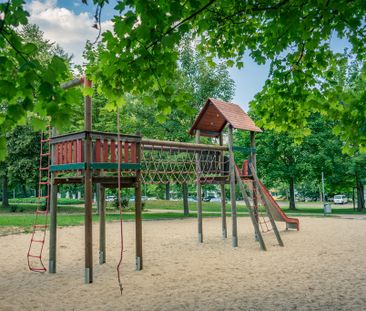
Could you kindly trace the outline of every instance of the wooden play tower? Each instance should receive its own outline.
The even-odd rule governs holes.
[[[209,98],[201,110],[189,132],[191,135],[195,135],[195,143],[188,143],[147,139],[143,138],[139,135],[129,135],[92,131],[92,100],[90,96],[84,96],[84,130],[79,132],[53,136],[49,138],[50,151],[49,180],[47,184],[49,188],[47,197],[50,214],[49,262],[48,267],[49,273],[56,273],[57,225],[57,196],[59,184],[83,184],[85,205],[84,217],[85,237],[85,283],[93,283],[92,203],[92,188],[95,183],[99,192],[99,233],[99,264],[106,263],[106,233],[105,188],[135,188],[135,230],[136,252],[136,270],[143,269],[142,240],[142,217],[141,183],[148,184],[152,183],[165,184],[172,182],[183,184],[196,183],[197,198],[198,242],[203,243],[202,190],[204,184],[216,184],[220,186],[221,196],[221,224],[222,238],[226,239],[228,235],[226,214],[225,185],[230,185],[231,217],[231,234],[233,247],[238,247],[236,186],[239,186],[253,225],[256,238],[262,250],[266,250],[260,227],[269,223],[277,238],[279,245],[284,246],[270,210],[273,203],[256,174],[256,151],[255,134],[261,132],[250,117],[237,105]],[[250,147],[238,147],[233,144],[233,129],[250,131]],[[244,161],[243,168],[239,169],[234,161],[234,151],[248,153],[248,160]],[[65,89],[83,84],[87,88],[91,88],[91,82],[83,78],[79,78],[64,84]],[[27,260],[32,271],[46,271],[42,261],[43,243],[39,256],[31,256],[33,258],[39,258],[43,268],[33,268],[29,258],[34,240],[34,231]],[[201,144],[201,136],[214,138],[219,144]],[[264,206],[265,217],[269,220],[260,221],[259,205]],[[48,227],[35,224],[34,229]]]

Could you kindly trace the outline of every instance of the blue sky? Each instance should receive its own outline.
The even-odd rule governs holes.
[[[44,33],[46,38],[52,41],[56,41],[67,52],[74,55],[74,60],[77,64],[82,62],[82,52],[87,38],[93,42],[99,32],[91,27],[94,21],[95,8],[92,4],[92,0],[88,0],[89,5],[82,4],[81,0],[29,0],[27,3],[27,8],[30,13],[30,22],[38,24]],[[262,65],[257,65],[248,57],[244,57],[244,68],[240,69],[234,68],[229,69],[230,75],[236,84],[236,91],[232,102],[240,104],[246,111],[248,108],[248,103],[263,86],[267,77],[269,69],[269,63]],[[114,8],[116,4],[116,0],[110,0],[110,4],[104,7],[102,13],[102,29],[112,29],[112,23],[110,20],[115,13]],[[331,40],[331,45],[332,49],[338,52],[342,52],[345,47],[349,47],[347,41],[337,38],[335,34]]]

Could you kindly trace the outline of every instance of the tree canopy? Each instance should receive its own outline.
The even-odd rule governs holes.
[[[42,35],[38,29],[29,27],[27,18],[28,14],[23,8],[25,1],[16,0],[0,3],[0,106],[0,159],[4,159],[6,154],[6,142],[5,133],[18,124],[25,124],[27,117],[31,117],[33,126],[37,128],[42,128],[48,123],[47,116],[52,116],[52,124],[61,128],[69,117],[69,108],[77,91],[65,91],[61,89],[60,83],[71,76],[68,61],[56,46],[51,50],[52,44],[41,39]],[[33,112],[29,116],[28,112]],[[47,49],[48,53],[44,54]]]
[[[183,107],[187,102],[183,91],[172,86],[171,77],[177,74],[178,64],[178,50],[183,38],[189,36],[194,44],[205,53],[207,60],[213,64],[215,59],[225,59],[229,66],[235,65],[240,69],[243,65],[243,55],[248,54],[259,64],[269,61],[271,65],[270,73],[264,88],[252,103],[253,107],[262,117],[262,125],[278,131],[293,131],[296,139],[310,133],[308,120],[313,113],[319,113],[330,118],[339,120],[339,126],[334,130],[344,138],[353,140],[345,145],[346,151],[365,150],[366,123],[362,107],[365,97],[365,88],[355,91],[349,84],[346,88],[339,85],[335,73],[351,56],[360,62],[358,79],[365,81],[365,68],[364,64],[366,43],[365,26],[366,3],[361,0],[335,0],[313,1],[302,0],[240,1],[219,1],[211,0],[204,2],[195,0],[183,1],[160,0],[147,3],[141,0],[119,1],[115,9],[121,14],[113,18],[114,30],[103,33],[103,44],[99,51],[98,60],[87,71],[90,76],[101,83],[100,90],[106,93],[109,99],[117,101],[120,93],[142,93],[148,89],[155,89],[154,95],[160,106]],[[330,39],[336,36],[348,40],[351,46],[347,56],[334,53],[330,47]],[[355,124],[360,125],[363,130],[358,130],[355,136]],[[93,1],[102,5],[104,1]]]
[[[193,97],[175,82],[179,76],[179,51],[187,35],[193,44],[204,53],[206,59],[214,67],[217,60],[224,59],[229,66],[244,67],[243,56],[248,55],[259,64],[270,62],[270,73],[263,89],[252,104],[266,127],[280,131],[291,130],[297,139],[309,133],[308,121],[312,113],[319,113],[340,123],[333,129],[346,143],[344,147],[347,152],[366,151],[366,124],[363,106],[366,95],[364,86],[366,73],[365,60],[366,39],[365,32],[366,1],[362,0],[249,0],[243,1],[209,0],[205,1],[191,0],[159,0],[155,1],[133,0],[118,0],[115,9],[116,13],[112,20],[114,25],[113,30],[104,32],[96,53],[89,62],[86,71],[89,78],[98,83],[98,91],[106,96],[110,104],[124,105],[125,99],[121,94],[139,95],[146,104],[154,102],[165,115],[177,108],[186,112]],[[63,91],[58,85],[70,76],[67,61],[56,54],[47,62],[39,61],[40,48],[35,44],[24,40],[18,30],[20,26],[27,24],[28,13],[23,9],[24,1],[15,0],[0,3],[0,68],[2,75],[0,82],[2,113],[0,117],[0,133],[24,119],[26,112],[31,111],[40,118],[48,115],[52,117],[52,123],[60,127],[69,117],[70,104],[73,100],[74,90]],[[356,84],[342,83],[336,74],[351,57],[359,62]],[[331,50],[329,42],[335,35],[348,41],[351,47],[347,55],[336,54]],[[105,0],[93,0],[100,10],[109,1]],[[4,137],[0,137],[0,150],[4,151],[5,142]]]

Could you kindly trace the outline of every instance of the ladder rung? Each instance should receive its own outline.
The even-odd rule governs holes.
[[[47,167],[42,167],[41,166],[40,171],[44,171],[49,170],[49,169],[48,165]]]
[[[45,185],[49,184],[49,181],[42,181],[38,183],[41,185]]]
[[[43,243],[46,241],[44,240],[39,240],[33,239],[30,241],[38,243]]]
[[[34,258],[39,258],[40,260],[41,256],[39,255],[33,255],[29,254],[26,256]]]
[[[37,228],[47,228],[47,225],[34,225],[35,230]]]
[[[49,151],[48,153],[41,153],[40,156],[49,156],[50,155]]]
[[[47,271],[46,268],[30,268],[31,271]]]
[[[48,214],[48,213],[47,209],[46,211],[42,211],[38,210],[34,213],[39,214]]]
[[[51,140],[48,138],[46,139],[41,139],[41,143],[48,142]]]
[[[44,198],[49,198],[49,196],[40,196],[38,197],[39,199]]]

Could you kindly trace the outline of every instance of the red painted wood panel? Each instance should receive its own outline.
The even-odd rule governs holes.
[[[127,140],[125,143],[124,141],[124,162],[127,163],[129,162],[129,150],[128,152],[129,148]]]
[[[111,140],[110,143],[110,148],[111,158],[110,162],[116,162],[116,145],[114,140]]]
[[[104,139],[103,144],[103,160],[104,162],[108,162],[108,155],[109,147],[108,140],[106,139]]]
[[[122,162],[123,162],[123,151],[122,153],[123,149],[122,142],[119,142],[119,161]]]
[[[95,162],[101,162],[101,154],[102,148],[101,141],[100,139],[96,139],[95,146]]]
[[[77,156],[76,158],[77,152],[77,141],[75,140],[72,142],[73,146],[73,154],[72,163],[78,162],[77,161]]]
[[[65,142],[63,143],[62,144],[62,154],[61,158],[62,164],[66,164],[67,163],[66,160],[66,154],[67,148],[66,150],[67,146]]]
[[[131,151],[131,163],[135,163],[137,162],[136,159],[136,145],[135,143],[131,143],[130,145]]]
[[[54,164],[59,164],[59,144],[55,144],[54,149]]]
[[[69,141],[67,144],[67,163],[72,163],[72,141]]]
[[[82,162],[82,140],[78,139],[80,140],[77,140],[77,147],[76,156],[76,160],[78,163]]]

